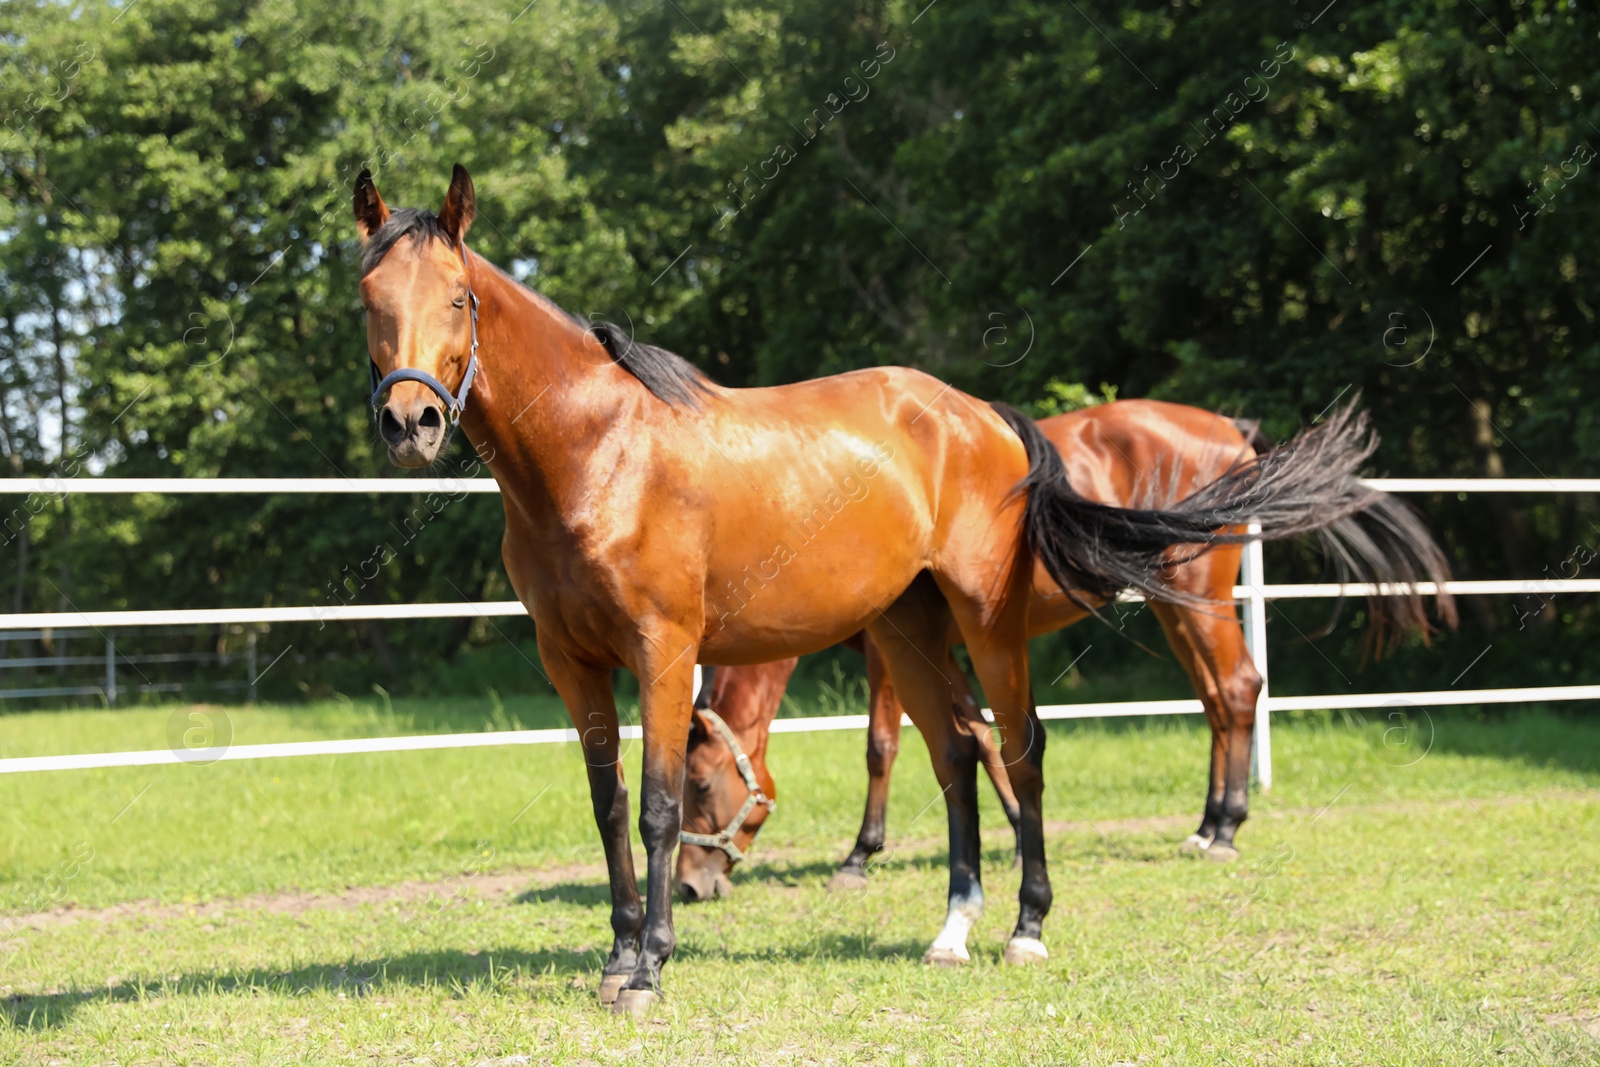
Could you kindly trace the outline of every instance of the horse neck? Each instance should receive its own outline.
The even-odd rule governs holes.
[[[753,761],[763,762],[771,725],[779,709],[788,679],[794,668],[793,661],[780,661],[776,663],[718,669],[717,698],[714,703],[718,713],[738,737]]]
[[[569,457],[596,448],[599,438],[618,423],[632,403],[635,380],[604,357],[584,329],[551,304],[508,277],[476,253],[468,253],[473,290],[479,299],[479,375],[461,422],[463,430],[500,483],[503,492],[526,518],[539,522],[560,519],[562,500],[572,495],[576,466]]]

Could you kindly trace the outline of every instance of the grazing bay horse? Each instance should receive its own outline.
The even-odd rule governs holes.
[[[727,872],[740,862],[776,801],[776,786],[766,762],[767,739],[799,657],[764,664],[708,669],[705,683],[696,699],[685,776],[683,829],[677,865],[677,881],[681,897],[689,903],[732,894]],[[864,885],[866,859],[881,849],[890,770],[897,754],[903,711],[882,657],[864,631],[841,643],[865,655],[870,698],[867,756],[869,780],[866,814],[855,852],[834,879],[833,887]],[[989,723],[982,718],[965,676],[952,659],[946,666],[956,734],[970,733],[1015,833],[1020,830],[1020,811]]]
[[[1046,958],[1041,926],[1051,903],[1042,827],[1042,732],[1032,708],[1027,655],[1029,595],[1036,560],[1063,586],[1106,597],[1128,587],[1159,599],[1185,599],[1158,577],[1169,545],[1237,542],[1241,524],[1259,521],[1269,536],[1291,536],[1361,510],[1365,492],[1346,483],[1372,448],[1361,420],[1339,416],[1173,505],[1120,510],[1074,493],[1056,451],[1023,414],[978,400],[914,369],[876,368],[774,388],[721,389],[675,355],[567,314],[465,247],[476,199],[470,175],[457,165],[441,210],[389,209],[365,170],[353,190],[377,432],[395,466],[428,467],[458,425],[498,480],[507,523],[501,551],[511,585],[535,622],[541,659],[579,734],[609,874],[614,940],[599,991],[618,1011],[643,1012],[660,997],[660,970],[674,949],[672,853],[678,842],[695,664],[756,664],[823,649],[865,628],[882,653],[902,704],[927,739],[945,795],[951,849],[946,941],[962,938],[981,908],[975,748],[952,731],[941,661],[955,627],[1003,734],[1003,752],[1020,809],[1022,871],[1018,918],[1003,958],[1017,964]],[[643,740],[640,827],[648,862],[645,900],[637,892],[610,670],[621,665],[639,678]]]
[[[1248,814],[1250,757],[1260,677],[1251,662],[1232,600],[1243,548],[1226,543],[1195,557],[1179,549],[1161,579],[1202,599],[1206,603],[1153,603],[1152,608],[1204,707],[1212,733],[1210,779],[1200,825],[1181,847],[1222,861],[1238,856],[1233,836]],[[770,728],[797,660],[717,670],[691,735],[684,809],[685,838],[676,867],[681,896],[690,901],[728,893],[727,872],[748,849],[768,812],[741,808],[749,792],[735,765],[735,745],[745,753],[768,798],[777,794],[764,757]],[[1190,406],[1129,399],[1048,418],[1038,427],[1060,453],[1073,487],[1092,499],[1111,504],[1137,504],[1155,483],[1185,495],[1255,453],[1247,426]],[[1380,581],[1448,581],[1448,562],[1423,525],[1403,503],[1385,494],[1372,493],[1368,508],[1332,525],[1327,533],[1345,546],[1354,579]],[[869,698],[867,807],[854,848],[835,877],[836,886],[861,885],[867,859],[884,846],[889,774],[898,749],[902,708],[870,637],[851,641],[866,657]],[[956,730],[970,732],[1013,825],[1020,815],[1003,763],[961,668],[948,653],[942,660]],[[1073,625],[1105,602],[1067,597],[1042,566],[1035,568],[1029,632],[1035,636]],[[1369,608],[1376,638],[1390,643],[1415,629],[1428,636],[1427,622],[1405,597],[1374,599]],[[1447,593],[1438,597],[1438,617],[1454,626],[1455,608]]]

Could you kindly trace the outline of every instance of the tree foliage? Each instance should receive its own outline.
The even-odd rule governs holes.
[[[354,174],[369,165],[391,203],[437,204],[453,161],[473,170],[481,201],[474,246],[568,308],[624,322],[737,386],[791,381],[877,363],[915,364],[978,394],[1053,410],[1102,395],[1159,396],[1257,417],[1278,437],[1359,394],[1385,435],[1377,469],[1402,475],[1591,475],[1600,426],[1582,385],[1600,372],[1595,326],[1596,260],[1584,237],[1600,229],[1595,12],[1566,0],[1481,5],[1204,3],[863,2],[850,11],[814,0],[527,5],[144,0],[134,5],[9,4],[0,9],[0,443],[12,474],[372,476],[384,472],[364,404],[366,368],[348,201]],[[497,508],[486,498],[55,497],[7,497],[4,603],[19,610],[504,597]],[[1593,501],[1571,497],[1423,501],[1465,576],[1570,576],[1573,557],[1595,542]],[[1548,604],[1473,602],[1472,627],[1524,642],[1555,674],[1577,669],[1588,603],[1566,596]],[[328,628],[300,638],[307,650],[405,664],[492,634],[454,623]],[[475,473],[464,448],[453,469]]]

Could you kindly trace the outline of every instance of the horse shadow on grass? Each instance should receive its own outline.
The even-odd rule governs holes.
[[[604,961],[604,952],[556,948],[531,951],[520,949],[448,950],[408,953],[374,959],[315,963],[283,970],[262,968],[227,972],[195,972],[167,978],[122,980],[102,987],[33,994],[15,994],[0,1001],[0,1025],[16,1030],[39,1031],[63,1028],[84,1005],[141,1001],[156,996],[209,995],[235,993],[274,993],[291,997],[330,992],[351,997],[375,996],[396,985],[458,987],[463,989],[511,972],[573,978],[597,975]]]
[[[314,963],[284,970],[262,968],[228,972],[195,972],[167,978],[122,980],[100,988],[82,988],[32,994],[15,994],[0,1001],[0,1028],[30,1032],[57,1030],[68,1025],[80,1009],[92,1005],[143,1002],[155,997],[271,993],[289,998],[330,993],[353,998],[380,996],[398,986],[466,989],[513,973],[561,979],[554,993],[547,986],[532,995],[546,999],[575,995],[592,997],[605,956],[604,950],[553,949],[530,951],[518,949],[452,950],[411,953],[381,959]],[[696,940],[681,942],[674,956],[674,963],[701,960],[735,963],[829,960],[885,960],[918,958],[924,947],[921,943],[884,941],[871,935],[820,931],[806,940],[766,950],[730,950]]]
[[[736,950],[725,947],[712,947],[693,940],[680,939],[672,960],[706,959],[737,963],[755,961],[773,962],[792,959],[868,960],[903,958],[920,959],[926,945],[910,941],[890,942],[872,936],[833,932],[825,929],[826,917],[821,917],[818,930],[809,937],[778,947],[755,950]],[[558,903],[597,908],[610,908],[609,886],[602,883],[568,882],[529,889],[514,898],[518,904]],[[793,866],[770,867],[761,865],[741,873],[740,879],[786,887],[798,885],[801,880],[834,873],[836,865],[820,861]],[[836,902],[836,907],[819,909],[819,915],[845,912],[860,896],[890,893],[886,880],[861,889],[829,894],[826,900]],[[713,912],[728,905],[724,900],[692,904],[675,901],[674,909],[691,908],[698,912]],[[942,868],[943,864],[919,859],[894,861],[889,869]],[[735,894],[740,893],[740,882],[735,881]],[[646,887],[640,880],[641,896]]]
[[[15,994],[0,1000],[0,1027],[31,1032],[61,1029],[85,1006],[146,1000],[151,997],[263,992],[292,997],[327,993],[366,998],[398,985],[462,989],[512,973],[596,981],[605,960],[605,949],[451,949],[405,953],[366,960],[323,961],[286,969],[256,968],[237,971],[194,971],[176,976],[127,978],[99,987]],[[922,956],[923,942],[886,940],[873,934],[836,931],[823,916],[812,936],[768,949],[740,950],[692,938],[679,943],[674,960],[714,960],[732,963],[825,960],[916,960]],[[608,910],[612,896],[606,883],[567,882],[535,887],[514,896],[516,904],[569,904]],[[817,861],[804,864],[759,864],[743,873],[747,880],[790,887],[835,871],[832,861]],[[943,857],[888,854],[875,873],[884,879],[863,890],[828,895],[847,910],[854,893],[885,893],[891,889],[888,873],[943,868]]]
[[[1518,763],[1536,770],[1560,769],[1588,780],[1589,785],[1600,784],[1600,725],[1584,705],[1551,711],[1546,704],[1475,709],[1475,714],[1451,714],[1447,711],[1420,709],[1411,712],[1413,722],[1390,728],[1383,737],[1385,750],[1380,758],[1403,766],[1420,761],[1431,751],[1471,758],[1486,758]],[[1380,713],[1368,712],[1368,717],[1376,719]]]

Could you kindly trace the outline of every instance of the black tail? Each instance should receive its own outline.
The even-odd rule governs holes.
[[[1441,586],[1450,579],[1449,563],[1416,510],[1399,498],[1369,489],[1370,502],[1361,510],[1337,519],[1315,533],[1325,557],[1332,562],[1339,582],[1365,582],[1405,586],[1408,591],[1387,596],[1367,596],[1370,645],[1379,652],[1395,645],[1409,632],[1420,632],[1425,640],[1434,630],[1424,610],[1423,597],[1413,589],[1418,581],[1436,582]],[[1441,590],[1435,600],[1435,616],[1448,627],[1454,630],[1459,618],[1451,595]]]
[[[1160,573],[1173,562],[1165,550],[1179,544],[1200,546],[1195,555],[1216,544],[1247,542],[1253,535],[1221,533],[1222,528],[1258,523],[1267,541],[1314,533],[1344,579],[1408,587],[1369,598],[1375,640],[1392,644],[1411,630],[1431,633],[1416,582],[1449,580],[1448,562],[1416,513],[1397,499],[1362,486],[1356,472],[1378,445],[1366,416],[1349,405],[1284,444],[1233,466],[1222,476],[1166,508],[1122,508],[1087,500],[1070,487],[1060,455],[1031,419],[1008,405],[993,405],[1024,443],[1030,463],[1029,472],[1016,489],[1027,496],[1024,524],[1029,547],[1062,589],[1107,599],[1128,588],[1151,599],[1193,606],[1210,603],[1162,582]],[[1449,593],[1439,592],[1436,607],[1438,617],[1453,628],[1457,617]]]

